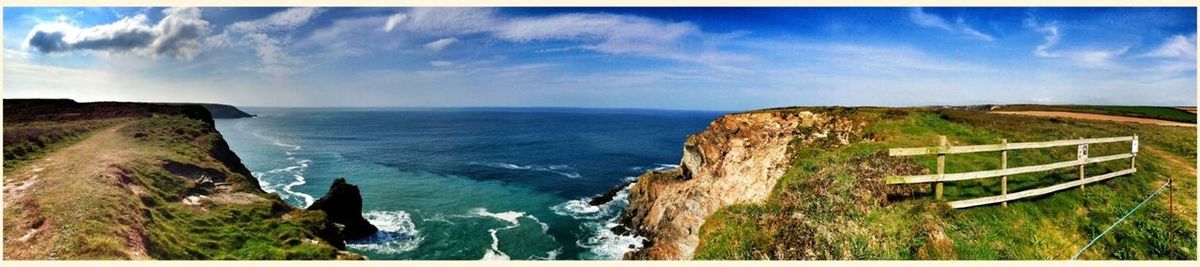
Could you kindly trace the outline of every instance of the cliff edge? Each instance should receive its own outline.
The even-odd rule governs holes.
[[[4,100],[4,259],[363,259],[358,255],[339,250],[344,246],[341,239],[330,237],[341,231],[324,212],[299,209],[289,206],[276,195],[266,193],[217,131],[210,112],[198,105],[157,104],[112,102],[80,103],[69,100]],[[355,190],[338,198],[359,198]]]
[[[619,220],[636,234],[648,237],[648,243],[641,250],[628,253],[626,259],[690,259],[700,241],[698,233],[706,218],[720,208],[737,204],[761,202],[770,194],[776,183],[788,168],[791,157],[789,148],[793,145],[803,146],[818,143],[834,146],[848,144],[853,134],[861,129],[862,124],[846,119],[808,111],[790,112],[765,111],[725,115],[714,120],[705,131],[689,136],[685,142],[680,167],[674,170],[644,173],[630,190],[628,207]]]

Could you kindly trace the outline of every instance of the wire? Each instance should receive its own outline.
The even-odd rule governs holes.
[[[1078,251],[1071,259],[1072,260],[1076,259],[1085,251],[1103,236],[1108,232],[1127,218],[1135,211],[1146,203],[1152,198],[1159,193],[1165,189],[1171,183],[1166,183],[1158,189],[1153,193],[1132,209],[1126,214],[1117,221],[1091,240],[1091,242]]]

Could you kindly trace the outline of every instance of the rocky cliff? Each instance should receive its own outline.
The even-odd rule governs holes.
[[[626,259],[690,259],[699,242],[698,232],[705,219],[719,208],[735,204],[761,202],[769,196],[776,183],[789,167],[791,146],[805,146],[812,145],[835,146],[848,144],[855,132],[860,131],[863,125],[844,118],[806,111],[760,111],[747,113],[725,115],[714,120],[705,131],[689,136],[684,145],[680,168],[643,174],[629,192],[629,205],[619,220],[636,234],[647,237],[648,241],[644,248],[627,254]]]

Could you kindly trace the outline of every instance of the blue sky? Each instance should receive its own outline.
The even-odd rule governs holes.
[[[1145,105],[1196,105],[1196,8],[458,8],[5,8],[4,13],[4,98],[71,98],[83,101],[119,100],[124,101],[213,102],[250,106],[554,106],[733,110],[800,105],[955,105],[997,103],[1057,103]]]

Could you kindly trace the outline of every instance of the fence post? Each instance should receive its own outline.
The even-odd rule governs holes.
[[[1082,183],[1085,178],[1085,164],[1084,164],[1087,154],[1088,144],[1084,143],[1079,145],[1077,153],[1077,158],[1080,162],[1078,169],[1079,174],[1079,178],[1081,182],[1080,187],[1082,193],[1084,189],[1084,183]],[[1084,138],[1080,138],[1081,140]]]
[[[935,184],[935,190],[936,200],[942,200],[943,190],[943,182],[940,181],[944,176],[945,157],[948,144],[947,138],[943,135],[939,135],[939,146],[940,148],[937,160],[937,167],[938,177],[939,181]]]
[[[1001,170],[1007,169],[1007,139],[1002,139],[1002,144],[1003,150],[1001,150],[1002,162]],[[1002,187],[1002,196],[1004,200],[1002,204],[1003,207],[1007,207],[1007,175],[1001,177]]]
[[[1138,137],[1135,133],[1131,142],[1131,151],[1132,157],[1129,159],[1131,160],[1130,165],[1130,169],[1134,170],[1134,172],[1136,172],[1136,168],[1135,164],[1137,153],[1138,155],[1138,150],[1137,148],[1139,144]]]

